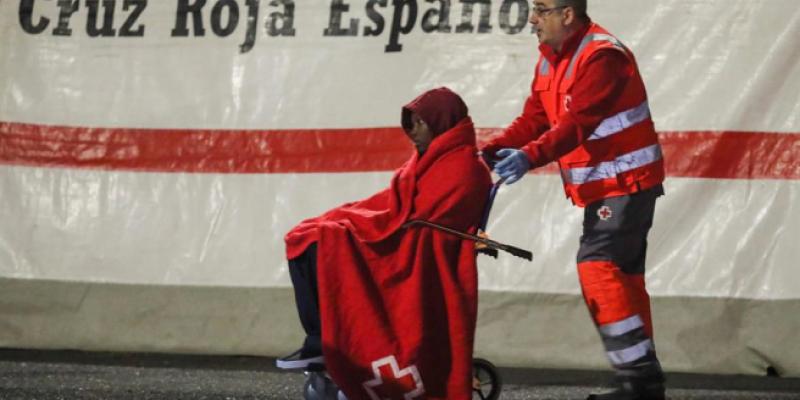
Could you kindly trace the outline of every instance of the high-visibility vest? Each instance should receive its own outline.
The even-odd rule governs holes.
[[[634,71],[622,94],[616,101],[609,114],[589,137],[575,149],[558,160],[566,194],[576,205],[584,206],[600,199],[633,193],[653,187],[663,182],[665,176],[661,147],[651,118],[646,91],[632,52],[617,39],[597,24],[592,24],[573,54],[562,57],[557,65],[553,65],[542,55],[537,65],[537,73],[531,89],[540,97],[552,127],[556,125],[568,108],[571,100],[571,89],[582,67],[594,52],[609,49],[622,52],[630,61]]]

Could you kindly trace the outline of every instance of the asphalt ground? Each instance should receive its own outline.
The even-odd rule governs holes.
[[[102,353],[0,349],[0,399],[64,400],[69,399],[188,400],[301,399],[304,377],[301,373],[281,371],[274,367],[274,359],[258,357]],[[800,399],[800,378],[682,374],[668,373],[668,398],[672,400],[698,400],[702,399],[737,400],[751,399],[778,400]],[[601,390],[613,378],[609,371],[577,371],[499,368],[504,383],[500,399],[584,399],[588,393]]]

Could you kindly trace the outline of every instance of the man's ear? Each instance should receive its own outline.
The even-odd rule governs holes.
[[[564,8],[563,11],[564,18],[563,21],[563,25],[566,26],[572,25],[576,19],[575,12],[573,8],[568,6],[568,7]]]

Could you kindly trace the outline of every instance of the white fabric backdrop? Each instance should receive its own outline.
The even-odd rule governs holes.
[[[212,34],[209,20],[214,1],[202,9],[206,36],[172,37],[178,2],[150,2],[136,22],[145,26],[143,37],[90,37],[86,32],[88,10],[83,2],[70,21],[72,36],[54,36],[59,10],[54,2],[33,1],[32,23],[50,22],[40,34],[25,33],[20,24],[21,1],[0,1],[0,171],[0,278],[189,286],[290,287],[281,236],[297,222],[339,204],[366,196],[388,185],[390,171],[332,173],[318,170],[280,173],[145,171],[110,165],[93,168],[47,163],[50,152],[56,154],[71,129],[120,128],[165,129],[140,133],[168,135],[170,130],[231,130],[343,129],[397,127],[400,106],[428,88],[447,85],[465,97],[477,126],[502,129],[522,108],[537,55],[536,40],[528,28],[510,35],[498,27],[499,0],[492,1],[491,33],[422,33],[419,20],[434,5],[421,1],[415,28],[399,38],[403,51],[386,53],[393,7],[379,8],[388,25],[379,37],[364,37],[363,28],[372,25],[365,10],[366,0],[353,0],[341,19],[359,18],[359,36],[324,37],[332,3],[319,1],[294,5],[294,37],[268,37],[264,25],[279,7],[261,3],[255,46],[242,54],[247,8],[240,0],[239,28],[225,39]],[[654,120],[659,132],[718,133],[738,147],[752,146],[754,153],[735,161],[711,144],[699,170],[721,162],[742,170],[779,168],[783,172],[764,177],[671,175],[665,184],[667,195],[659,201],[648,257],[648,285],[654,297],[699,297],[771,300],[799,300],[800,174],[800,11],[795,0],[680,0],[653,3],[636,0],[591,1],[590,14],[634,50],[648,87]],[[489,231],[493,238],[533,250],[533,264],[509,257],[480,259],[480,288],[493,291],[579,294],[574,262],[582,212],[565,201],[557,174],[536,174],[500,191]],[[33,151],[22,141],[11,141],[13,128],[22,124],[52,136]],[[118,30],[130,12],[118,1],[113,24]],[[450,20],[453,29],[460,22],[462,3],[453,1]],[[779,134],[781,146],[765,146],[758,137]],[[694,149],[677,148],[673,160]],[[740,131],[750,133],[746,141],[733,134]],[[92,154],[103,161],[103,148]]]

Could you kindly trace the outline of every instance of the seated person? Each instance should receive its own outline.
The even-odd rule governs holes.
[[[390,187],[366,199],[343,205],[314,218],[303,221],[286,235],[287,257],[300,319],[307,336],[302,348],[293,354],[278,361],[278,367],[304,369],[310,362],[323,363],[328,373],[348,399],[393,398],[471,399],[472,375],[472,354],[477,312],[477,280],[475,243],[426,227],[403,228],[404,223],[418,219],[437,223],[463,232],[476,233],[492,183],[489,170],[478,156],[475,131],[466,106],[458,95],[446,88],[437,88],[423,94],[402,108],[402,126],[417,150],[393,176]]]

